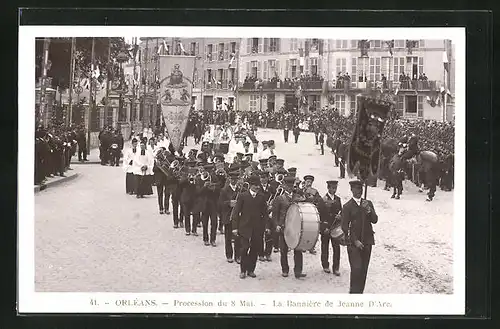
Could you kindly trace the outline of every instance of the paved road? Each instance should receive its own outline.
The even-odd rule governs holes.
[[[259,263],[256,270],[257,278],[239,279],[239,265],[227,263],[224,256],[222,235],[218,235],[218,247],[204,246],[201,237],[185,236],[183,230],[173,228],[171,215],[159,215],[155,195],[140,200],[125,194],[124,174],[121,168],[73,164],[73,168],[82,176],[73,181],[37,194],[35,198],[35,235],[36,291],[58,292],[268,292],[347,293],[349,283],[349,267],[346,249],[342,247],[340,277],[323,273],[319,255],[304,254],[304,271],[309,275],[303,280],[281,277],[278,254],[273,254],[273,262]],[[373,200],[380,222],[374,226],[376,243],[373,250],[365,293],[452,293],[452,248],[453,192],[438,191],[434,202],[426,204],[425,195],[406,183],[402,200],[390,199],[390,193],[379,187],[368,189],[368,198]],[[338,178],[340,171],[332,166],[333,155],[328,152],[321,156],[313,134],[302,133],[298,144],[292,143],[284,144],[281,131],[260,130],[258,139],[274,139],[277,143],[277,152],[286,160],[285,167],[298,167],[298,175],[313,174],[316,178],[315,185],[323,195],[326,191],[325,180]],[[350,197],[348,179],[339,181],[338,193],[344,204]],[[289,263],[294,266],[291,253]],[[194,145],[190,139],[188,148]]]

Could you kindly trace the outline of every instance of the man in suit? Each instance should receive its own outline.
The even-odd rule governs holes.
[[[296,145],[298,142],[299,137],[300,133],[300,129],[298,125],[293,128],[293,133],[295,140]]]
[[[337,155],[339,163],[340,171],[340,177],[341,179],[345,178],[345,167],[347,160],[347,145],[345,141],[341,141],[341,142],[338,147]]]
[[[291,126],[290,123],[291,122],[287,119],[285,119],[283,123],[284,135],[284,142],[287,143],[288,143],[289,134]]]
[[[263,235],[265,230],[269,230],[269,218],[266,200],[263,194],[259,193],[260,187],[260,178],[252,175],[248,181],[250,187],[249,190],[241,194],[237,200],[233,214],[233,219],[235,223],[235,227],[233,227],[233,233],[240,237],[241,247],[241,259],[240,270],[241,268],[240,278],[244,279],[247,275],[253,278],[257,277],[254,273],[258,254],[262,247]]]
[[[333,142],[332,149],[332,150],[334,154],[334,162],[336,167],[340,166],[339,165],[338,149],[341,143],[341,133],[338,133],[337,136]]]
[[[273,227],[270,227],[270,231],[267,231],[264,235],[264,247],[259,254],[259,261],[271,261],[271,254],[273,247],[274,243],[273,234]],[[261,171],[259,174],[261,186],[261,192],[264,196],[266,201],[273,195],[274,195],[276,191],[274,187],[269,184],[269,174],[265,171]],[[268,210],[271,210],[269,203],[268,205]]]
[[[366,279],[372,248],[374,244],[374,234],[372,224],[377,223],[378,217],[374,209],[372,202],[361,198],[363,191],[363,184],[360,180],[350,181],[352,198],[343,206],[341,220],[342,229],[347,238],[349,244],[347,247],[349,261],[351,269],[350,280],[350,294],[362,294],[364,290]]]
[[[286,214],[293,201],[305,201],[305,199],[294,192],[295,177],[285,177],[283,186],[284,190],[283,195],[276,197],[274,204],[273,203],[272,218],[273,224],[279,234],[280,244],[281,260],[282,276],[287,278],[289,273],[288,254],[289,249],[284,237]],[[305,277],[306,273],[302,273],[303,267],[303,252],[299,250],[294,250],[294,274],[297,279]]]
[[[221,221],[224,226],[225,244],[225,252],[226,258],[229,263],[233,263],[233,254],[235,261],[239,264],[241,259],[240,254],[240,245],[238,237],[234,237],[234,251],[233,248],[233,233],[231,217],[231,213],[233,208],[236,204],[238,192],[241,187],[237,184],[239,176],[239,172],[229,172],[229,183],[221,191],[219,198],[219,204],[221,216]]]
[[[326,181],[328,190],[323,199],[325,203],[324,213],[320,214],[321,250],[321,261],[323,269],[325,273],[330,273],[329,262],[329,247],[331,242],[333,250],[332,259],[332,271],[336,276],[340,276],[339,268],[340,262],[340,245],[333,240],[330,235],[330,229],[335,222],[340,220],[340,212],[342,208],[341,199],[335,194],[337,190],[338,181],[334,180]]]

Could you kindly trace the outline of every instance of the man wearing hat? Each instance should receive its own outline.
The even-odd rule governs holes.
[[[286,214],[292,202],[297,200],[299,197],[294,191],[295,178],[290,177],[286,177],[283,184],[284,192],[282,196],[277,196],[273,205],[272,214],[272,219],[274,227],[276,227],[276,231],[279,235],[281,258],[282,277],[287,277],[289,273],[288,256],[288,251],[289,249],[284,237]],[[302,273],[303,267],[303,253],[299,250],[294,250],[294,273],[296,278],[302,278],[306,276],[306,274]]]
[[[250,144],[252,144],[248,141],[245,141],[243,145],[244,145],[244,149],[246,154],[248,154],[250,151]]]
[[[213,174],[214,168],[214,164],[208,164],[204,166],[204,171],[209,173],[212,179],[207,179],[204,183],[201,193],[204,199],[201,218],[202,218],[203,234],[203,241],[206,246],[212,245],[214,248],[216,245],[217,218],[217,205],[220,192],[220,186],[218,186],[218,178]],[[208,230],[209,222],[210,220],[210,235]]]
[[[283,159],[276,159],[276,170],[278,170],[278,171],[282,169],[284,169],[284,164],[285,160]]]
[[[295,137],[295,142],[297,145],[299,137],[300,133],[300,129],[298,125],[296,125],[293,129],[294,139]]]
[[[267,231],[264,235],[264,247],[259,254],[259,261],[271,261],[271,254],[275,239],[273,238],[275,234],[275,228],[272,227],[272,221],[271,224],[270,231]],[[261,191],[267,202],[270,198],[270,197],[275,195],[276,191],[273,187],[269,182],[269,173],[264,171],[259,171],[258,174],[260,178],[261,187]],[[272,204],[268,204],[268,210],[271,211],[272,209]]]
[[[340,222],[340,212],[342,208],[341,199],[336,194],[338,183],[336,180],[327,181],[327,192],[323,198],[325,206],[324,211],[320,213],[321,251],[321,261],[323,269],[325,273],[330,273],[329,262],[329,247],[331,242],[333,250],[332,259],[332,271],[336,276],[340,276],[339,268],[340,264],[340,245],[331,238],[330,231],[335,222]]]
[[[287,143],[288,143],[289,133],[291,126],[290,121],[287,119],[285,119],[283,123],[283,127],[284,131],[283,132],[284,138],[284,142]]]
[[[347,147],[348,149],[347,143],[347,139],[343,138],[340,143],[338,147],[337,155],[339,163],[340,173],[340,178],[343,179],[345,178],[345,166],[347,162],[347,152],[348,154]]]
[[[135,190],[136,186],[134,172],[133,160],[135,155],[138,151],[138,141],[135,137],[132,140],[132,147],[126,151],[124,155],[123,168],[126,173],[126,193],[130,195],[135,194]]]
[[[305,175],[304,178],[304,185],[303,192],[305,199],[306,197],[306,202],[309,202],[314,204],[320,212],[324,207],[323,199],[321,197],[319,193],[316,189],[312,187],[312,185],[315,179],[315,177],[311,175]],[[314,246],[310,251],[311,254],[316,254],[316,251]]]
[[[259,161],[263,159],[267,160],[270,154],[269,155],[268,146],[268,141],[262,141],[261,144],[262,142],[263,149],[259,152],[257,157]]]
[[[231,213],[233,208],[236,204],[236,200],[241,188],[238,184],[239,172],[235,171],[229,172],[229,184],[222,188],[218,200],[221,216],[221,221],[224,226],[225,242],[225,252],[226,258],[229,263],[233,263],[233,254],[234,256],[234,260],[239,264],[241,259],[240,254],[241,249],[238,236],[234,236],[234,249],[233,246],[233,230],[231,218]]]
[[[253,278],[257,277],[254,273],[258,255],[262,247],[263,235],[266,230],[269,230],[269,217],[267,204],[264,195],[259,192],[260,188],[260,179],[256,176],[251,176],[248,181],[250,186],[249,190],[240,194],[235,206],[232,219],[234,222],[233,233],[240,237],[241,247],[240,279],[244,279],[247,275]]]
[[[378,222],[378,217],[371,201],[362,199],[363,188],[363,184],[360,180],[350,181],[352,197],[342,208],[341,223],[344,233],[348,240],[349,244],[347,247],[349,261],[351,269],[350,282],[350,294],[362,294],[364,290],[372,247],[375,243],[372,225]]]
[[[180,198],[181,204],[182,212],[184,216],[183,220],[185,228],[186,235],[192,235],[197,236],[197,227],[200,220],[200,211],[194,209],[195,207],[200,208],[201,205],[197,204],[198,199],[199,189],[201,189],[200,182],[199,178],[195,180],[194,184],[189,181],[189,177],[186,177],[181,180],[179,184],[182,190]],[[191,177],[196,176],[198,171],[195,167],[196,163],[197,162],[191,161],[186,162],[188,173]]]

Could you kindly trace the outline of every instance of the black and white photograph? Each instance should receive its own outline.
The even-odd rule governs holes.
[[[19,139],[19,265],[19,310],[28,312],[157,313],[464,314],[465,304],[465,29],[456,28],[373,28],[151,27],[29,27],[20,27],[20,60]]]

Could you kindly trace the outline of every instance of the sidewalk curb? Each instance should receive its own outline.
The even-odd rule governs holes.
[[[75,178],[79,177],[79,173],[77,173],[75,172],[70,175],[66,176],[54,181],[49,181],[47,184],[43,185],[43,187],[39,185],[35,185],[34,188],[34,192],[37,193],[41,191],[45,190],[50,187],[53,187],[65,182],[68,182],[75,179]]]

